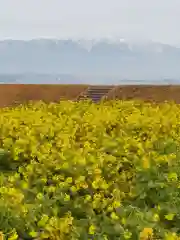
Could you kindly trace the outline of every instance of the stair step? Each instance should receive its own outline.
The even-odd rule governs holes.
[[[93,98],[99,98],[100,100],[101,96],[94,95],[90,97]]]
[[[113,86],[100,86],[96,85],[98,86],[91,86],[82,94],[85,94],[80,96],[79,95],[78,100],[86,100],[90,99],[94,102],[98,102],[99,101],[103,98],[106,97],[106,96],[109,92],[110,91],[115,87]]]
[[[113,89],[115,87],[113,86],[93,86],[89,87],[89,89]]]
[[[108,90],[109,91],[99,90],[88,90],[87,93],[101,93],[99,94],[104,93],[108,93],[110,91]]]
[[[90,98],[88,98],[80,98],[77,100],[86,100]]]
[[[102,99],[96,98],[92,98],[92,101],[100,101]]]
[[[99,96],[103,96],[107,94],[108,93],[99,93],[101,94],[97,93],[89,93],[88,96],[90,96],[90,97],[98,95]]]
[[[104,90],[100,89],[90,89],[86,92],[97,92],[101,93],[105,92],[109,92],[111,90],[106,90],[102,89]]]
[[[109,90],[105,89],[88,89],[87,93],[88,92],[109,92]]]

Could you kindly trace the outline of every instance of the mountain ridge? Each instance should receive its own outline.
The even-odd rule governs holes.
[[[120,79],[137,79],[141,80],[154,79],[180,79],[180,70],[179,66],[180,60],[180,48],[172,45],[149,41],[135,42],[120,38],[118,39],[90,39],[92,40],[80,39],[74,40],[70,39],[66,40],[50,39],[15,40],[11,39],[5,40],[0,40],[0,74],[23,74],[27,73],[36,74],[61,74],[77,76],[83,75],[88,77],[109,76],[115,76]]]

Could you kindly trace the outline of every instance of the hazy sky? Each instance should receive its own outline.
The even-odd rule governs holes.
[[[180,33],[179,29],[180,17],[180,0],[0,0],[0,39],[9,38],[19,39],[40,38],[89,38],[114,37],[144,39],[148,39],[161,42],[179,45],[180,47]]]

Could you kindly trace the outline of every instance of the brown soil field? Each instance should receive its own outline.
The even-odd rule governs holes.
[[[162,86],[154,85],[132,85],[130,86],[119,86],[112,91],[108,96],[108,99],[116,99],[127,100],[138,99],[143,100],[147,102],[154,102],[158,103],[166,101],[174,101],[174,102],[179,104],[180,102],[180,85],[160,85]]]
[[[25,85],[21,84],[0,84],[0,107],[11,106],[17,104],[24,103],[31,100],[35,101],[42,100],[46,102],[57,102],[61,99],[66,99],[70,100],[77,99],[75,98],[89,86],[87,85],[33,85],[29,84]],[[158,102],[169,101],[173,101],[180,104],[180,86],[171,85],[167,86],[139,85],[129,86],[117,86],[113,91],[108,94],[108,99],[118,99],[125,100],[140,99],[145,101]]]
[[[3,107],[15,105],[22,103],[24,103],[30,101],[30,100],[37,101],[41,100],[47,102],[57,102],[61,99],[65,99],[72,100],[74,99],[89,86],[85,85],[50,85],[24,84],[26,85],[20,84],[1,84],[0,87],[0,107]]]

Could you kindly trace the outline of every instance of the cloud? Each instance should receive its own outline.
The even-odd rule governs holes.
[[[153,0],[149,1],[141,0],[97,0],[86,1],[84,0],[50,0],[52,1],[46,0],[1,0],[0,17],[0,38],[3,38],[7,36],[14,38],[15,37],[23,38],[30,37],[53,36],[58,38],[65,37],[106,37],[107,35],[111,35],[125,37],[136,37],[147,38],[158,41],[173,44],[180,43],[180,32],[177,31],[177,23],[180,22],[180,0]]]

